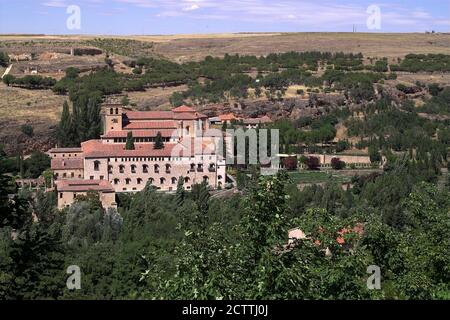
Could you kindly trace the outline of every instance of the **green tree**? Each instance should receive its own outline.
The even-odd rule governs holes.
[[[60,121],[58,126],[57,133],[57,137],[59,145],[62,147],[69,145],[72,137],[72,120],[69,108],[67,101],[65,101],[63,105],[63,109]]]
[[[7,67],[9,63],[10,60],[8,55],[5,52],[1,51],[0,52],[0,66],[5,67]]]
[[[158,132],[156,136],[154,145],[154,149],[164,149],[164,143],[161,132]]]
[[[127,137],[125,149],[128,150],[135,150],[134,140],[131,130],[129,133],[128,131]]]

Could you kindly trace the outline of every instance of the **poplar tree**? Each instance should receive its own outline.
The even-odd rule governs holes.
[[[72,127],[72,121],[68,103],[65,101],[63,105],[63,109],[60,122],[58,128],[57,133],[58,131],[58,141],[59,145],[63,147],[68,146],[66,145],[70,143],[70,138]]]

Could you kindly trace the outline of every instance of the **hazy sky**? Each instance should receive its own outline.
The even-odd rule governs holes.
[[[357,30],[363,32],[420,32],[431,30],[450,32],[450,0],[392,0],[370,1],[342,0],[338,1],[322,0],[136,0],[0,0],[0,33],[91,34],[169,34],[192,33],[249,32],[289,31],[293,32],[314,31],[352,31],[353,24],[357,26]],[[77,5],[80,9],[80,28],[75,28],[72,20],[71,29],[67,27],[67,21],[71,14],[66,11],[70,5]],[[369,29],[366,22],[374,11],[367,12],[371,5],[376,5],[380,12],[380,29]]]

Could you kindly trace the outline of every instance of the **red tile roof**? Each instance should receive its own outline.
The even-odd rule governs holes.
[[[191,157],[197,154],[214,154],[214,144],[205,142],[200,145],[194,145],[193,140],[186,140],[181,143],[165,143],[163,149],[154,149],[153,144],[135,144],[135,150],[125,150],[125,144],[105,144],[98,140],[91,140],[83,143],[82,146],[85,158],[98,158],[121,157]]]
[[[55,182],[57,191],[60,192],[86,192],[90,191],[107,192],[115,192],[110,182],[106,180],[60,180]]]
[[[184,108],[180,107],[172,111],[129,111],[124,114],[130,120],[175,120],[190,120],[203,119],[208,117],[202,113],[195,112],[195,110],[188,107]]]
[[[81,148],[53,148],[48,151],[50,153],[77,153],[82,152]]]
[[[92,140],[82,144],[85,158],[96,158],[119,157],[181,157],[179,156],[190,157],[193,155],[188,148],[180,144],[172,143],[165,143],[163,149],[154,149],[153,144],[135,144],[135,150],[125,150],[125,144],[104,144],[98,140]]]
[[[129,111],[125,113],[126,117],[130,120],[172,120],[173,118],[173,112],[171,111]]]
[[[219,119],[222,121],[228,121],[235,120],[237,119],[234,114],[231,113],[227,114],[219,115]]]
[[[173,136],[177,136],[176,133],[176,129],[149,129],[147,130],[130,130],[112,131],[102,136],[103,139],[108,138],[126,138],[129,132],[131,131],[134,138],[153,138],[157,136],[158,132],[160,132],[162,136],[162,137],[169,138]]]
[[[51,169],[54,170],[61,170],[68,169],[66,170],[75,169],[82,169],[84,168],[84,164],[83,159],[79,158],[77,159],[74,158],[70,159],[51,159]],[[81,152],[81,147],[80,150]]]
[[[124,126],[123,130],[142,129],[176,129],[177,127],[176,122],[174,121],[169,120],[165,121],[161,121],[155,122],[156,121],[150,122],[133,122],[128,124]]]
[[[181,106],[172,110],[172,111],[176,113],[189,112],[187,113],[191,112],[195,112],[196,111],[192,108],[188,106],[184,105],[182,106]]]

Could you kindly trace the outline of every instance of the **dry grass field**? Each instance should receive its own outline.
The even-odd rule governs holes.
[[[236,33],[234,34],[167,35],[127,36],[51,36],[39,35],[35,36],[17,35],[0,35],[0,44],[5,41],[25,42],[38,41],[58,42],[67,44],[84,42],[98,38],[109,39],[133,40],[154,43],[154,53],[179,61],[197,60],[209,55],[222,56],[226,53],[233,54],[237,53],[242,54],[264,55],[275,52],[298,51],[327,51],[362,52],[365,56],[378,57],[401,57],[409,53],[445,53],[450,54],[450,34],[399,33],[395,34],[371,33]]]
[[[367,57],[388,57],[391,61],[410,53],[439,53],[450,54],[450,34],[431,34],[325,33],[238,33],[232,34],[166,35],[131,36],[94,36],[0,35],[0,49],[14,54],[33,53],[39,58],[30,62],[20,62],[15,65],[11,73],[17,75],[23,74],[27,68],[37,64],[43,75],[49,75],[59,79],[66,67],[75,66],[83,69],[104,64],[104,55],[73,57],[67,54],[67,50],[74,47],[90,47],[96,43],[103,46],[105,53],[111,46],[118,45],[117,52],[112,57],[117,64],[116,71],[130,73],[131,69],[122,64],[123,59],[129,58],[119,53],[126,50],[136,56],[146,52],[180,62],[200,60],[209,55],[222,57],[224,54],[257,55],[291,51],[322,51],[363,53]],[[16,88],[9,88],[0,83],[0,143],[15,144],[11,141],[20,133],[20,126],[25,123],[32,125],[44,137],[57,122],[65,97],[54,95],[50,90],[34,91]],[[138,109],[170,109],[169,98],[172,92],[186,89],[182,87],[150,89],[144,92],[128,93],[129,97]],[[417,80],[427,82],[450,83],[450,74],[399,74],[399,81],[413,83]],[[297,87],[291,87],[288,96],[297,96]],[[128,48],[128,41],[134,44]]]

